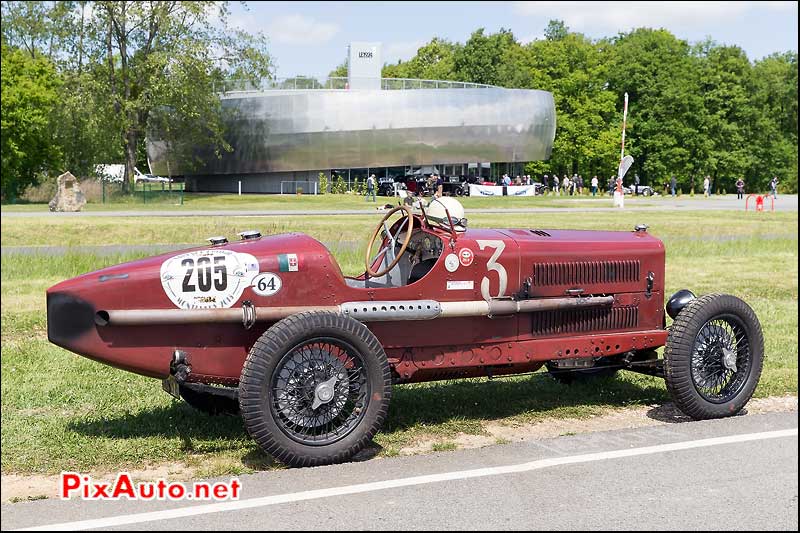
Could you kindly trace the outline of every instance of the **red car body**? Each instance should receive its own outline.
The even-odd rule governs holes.
[[[249,349],[270,322],[246,329],[239,323],[103,325],[103,313],[115,310],[168,310],[177,308],[162,286],[159,272],[166,260],[194,250],[244,252],[258,259],[258,272],[279,272],[279,255],[297,255],[298,270],[281,273],[282,289],[272,296],[261,296],[248,286],[228,308],[239,308],[246,300],[259,308],[329,308],[349,302],[417,301],[460,302],[485,300],[484,286],[490,299],[580,299],[590,295],[613,295],[612,305],[487,316],[467,316],[427,320],[366,322],[384,348],[399,383],[493,374],[515,373],[537,369],[546,361],[611,355],[663,346],[666,340],[664,301],[664,247],[661,241],[644,231],[616,232],[510,229],[469,229],[451,243],[452,233],[428,226],[420,231],[441,242],[442,252],[428,274],[411,284],[386,288],[360,288],[349,286],[332,254],[318,241],[302,233],[269,236],[160,255],[99,270],[60,283],[47,290],[49,341],[79,354],[126,370],[156,378],[167,378],[175,349],[192,354],[192,371],[187,381],[236,385]],[[452,273],[446,268],[445,258],[453,252],[460,262]]]

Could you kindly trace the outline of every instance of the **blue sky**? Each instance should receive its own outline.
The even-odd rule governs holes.
[[[437,36],[464,43],[473,30],[483,26],[491,33],[503,27],[511,29],[516,37],[524,42],[539,38],[550,19],[563,19],[570,28],[593,38],[609,36],[638,27],[666,28],[680,38],[695,42],[711,36],[716,42],[741,46],[752,60],[774,53],[798,49],[798,2],[553,2],[374,2],[247,2],[246,7],[231,2],[231,23],[251,32],[261,31],[268,37],[278,77],[301,75],[325,75],[345,59],[347,43],[358,40],[383,42],[383,61],[391,62],[412,57],[418,47]]]

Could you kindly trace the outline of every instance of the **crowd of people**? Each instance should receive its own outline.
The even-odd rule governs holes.
[[[561,177],[557,175],[543,174],[541,182],[543,194],[551,193],[555,195],[582,195],[584,191],[584,178],[579,174],[575,173],[571,178],[566,174]],[[507,174],[503,174],[497,184],[505,186],[532,186],[535,182],[531,175],[518,175],[513,179]],[[433,173],[428,180],[428,186],[435,196],[440,198],[443,194],[443,178],[437,173]],[[622,181],[613,173],[606,182],[606,192],[612,195],[616,189],[622,192]],[[366,196],[374,202],[377,183],[374,173],[366,180]],[[673,174],[664,185],[665,195],[667,189],[673,198],[677,196],[678,186],[677,177]],[[589,181],[588,192],[594,197],[600,191],[600,181],[595,174]],[[713,184],[708,174],[702,181],[703,196],[707,198],[712,194]],[[744,198],[746,186],[744,180],[740,176],[735,183],[738,200]],[[770,195],[777,199],[777,187],[779,180],[775,175],[770,182]],[[634,174],[632,191],[634,195],[639,195],[640,189],[639,174]],[[694,177],[690,185],[694,189]]]

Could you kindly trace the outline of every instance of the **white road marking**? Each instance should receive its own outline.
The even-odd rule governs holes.
[[[662,453],[752,441],[798,436],[798,428],[784,430],[744,434],[643,447],[551,458],[507,466],[483,468],[404,478],[255,498],[214,504],[200,505],[174,509],[47,525],[22,529],[18,531],[37,531],[103,529],[133,524],[268,506],[301,501],[449,481],[526,472],[550,467]]]

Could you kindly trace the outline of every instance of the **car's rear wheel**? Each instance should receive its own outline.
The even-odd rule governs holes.
[[[239,401],[246,430],[264,451],[289,466],[314,466],[345,461],[367,446],[385,420],[392,391],[391,371],[384,351],[377,338],[362,323],[339,314],[324,312],[308,312],[291,316],[275,324],[264,333],[252,348],[245,362],[240,379]]]
[[[723,294],[711,294],[693,300],[682,309],[671,326],[664,354],[664,368],[666,385],[675,403],[682,412],[695,419],[707,419],[731,416],[739,412],[750,399],[758,383],[763,365],[764,342],[761,326],[753,310],[739,298]]]

